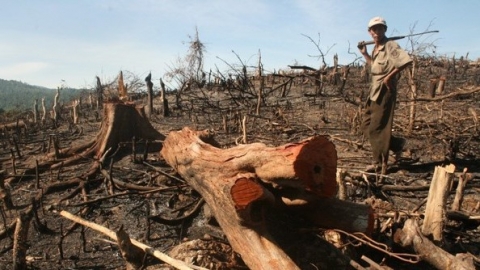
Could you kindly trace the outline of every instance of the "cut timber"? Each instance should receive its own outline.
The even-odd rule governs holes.
[[[81,153],[76,153],[72,157],[52,165],[52,169],[68,165],[74,163],[80,159],[93,155],[95,160],[100,160],[109,149],[114,150],[123,142],[130,142],[132,138],[150,140],[162,140],[166,137],[157,131],[151,124],[145,114],[143,106],[137,106],[130,104],[112,102],[103,104],[104,112],[101,128],[97,136],[95,141],[90,141],[84,145],[88,147]],[[59,153],[64,156],[72,152],[67,150]],[[83,145],[76,148],[83,149]]]
[[[315,224],[327,229],[339,229],[350,232],[361,232],[370,235],[373,233],[374,223],[374,212],[370,205],[364,204],[360,204],[334,198],[307,197],[303,196],[301,197],[305,198],[301,201],[297,200],[296,202],[283,197],[282,200],[286,205],[286,210],[294,215],[298,215]],[[289,196],[292,197],[299,197],[297,196]]]
[[[445,167],[436,166],[430,187],[426,205],[425,216],[424,222],[422,228],[422,233],[427,236],[432,235],[434,241],[441,241],[443,236],[443,230],[445,222],[446,212],[446,202],[450,190],[452,178],[455,169],[455,165],[449,165]]]
[[[269,203],[273,205],[292,205],[297,199],[303,205],[308,205],[312,196],[316,200],[329,199],[335,196],[337,187],[335,178],[337,157],[334,144],[324,137],[313,137],[297,143],[292,143],[277,147],[268,147],[260,142],[227,149],[217,148],[212,134],[207,131],[194,131],[185,127],[182,131],[170,132],[164,142],[161,153],[167,163],[171,166],[195,189],[201,194],[210,207],[234,249],[241,254],[244,261],[252,269],[298,269],[298,267],[275,242],[267,231],[262,214],[262,203]],[[287,190],[299,190],[285,202],[275,202],[278,192]],[[315,211],[320,216],[322,211]]]

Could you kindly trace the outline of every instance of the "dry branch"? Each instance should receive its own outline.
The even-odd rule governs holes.
[[[463,196],[465,187],[467,182],[472,179],[472,175],[468,173],[467,174],[467,169],[466,167],[461,175],[460,175],[457,188],[456,191],[454,200],[450,209],[454,211],[458,211],[462,208],[461,207],[463,200]]]
[[[131,243],[136,246],[142,249],[146,253],[155,257],[173,266],[178,269],[185,270],[190,270],[193,268],[183,262],[172,258],[167,255],[144,244],[133,239],[131,239]],[[64,217],[82,225],[88,227],[104,234],[115,241],[118,241],[117,237],[115,232],[107,228],[92,222],[85,220],[66,211],[61,211],[59,214]],[[205,269],[203,268],[195,267],[195,269]]]
[[[458,254],[454,256],[440,248],[433,243],[420,232],[420,229],[417,224],[413,219],[408,219],[405,223],[402,229],[397,230],[394,235],[394,241],[404,247],[413,247],[416,253],[420,255],[422,259],[439,269],[460,269],[464,270],[469,269],[475,269],[472,258],[463,254]]]
[[[474,94],[472,93],[480,92],[480,87],[478,87],[472,88],[472,87],[468,89],[464,89],[460,88],[458,89],[459,91],[431,98],[425,97],[418,97],[414,100],[417,101],[427,101],[425,102],[434,101],[440,101],[458,96],[467,95]],[[411,100],[406,101],[404,100],[403,100],[399,102],[411,102]]]

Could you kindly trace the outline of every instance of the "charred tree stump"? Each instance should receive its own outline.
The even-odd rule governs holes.
[[[5,179],[3,175],[1,173],[0,176],[0,202],[4,205],[6,209],[13,209],[14,207],[14,205],[11,197],[10,192],[5,186]]]
[[[163,114],[162,112],[163,117],[167,117],[171,114],[170,113],[168,105],[168,100],[166,96],[165,84],[164,84],[162,79],[160,79],[161,93],[162,108]]]
[[[120,71],[118,81],[118,96],[120,100],[124,101],[128,100],[128,92],[126,87],[124,83],[123,77],[123,73],[124,72]]]
[[[322,211],[318,210],[311,214],[308,204],[319,205],[320,200],[331,200],[336,193],[336,152],[334,144],[324,137],[315,137],[299,142],[272,148],[260,143],[239,146],[228,149],[220,149],[213,145],[218,145],[208,131],[195,131],[185,128],[180,131],[170,133],[165,140],[161,153],[167,163],[177,170],[180,175],[195,189],[201,194],[210,207],[234,249],[241,254],[244,261],[252,269],[298,269],[297,265],[276,244],[268,232],[264,222],[262,213],[264,204],[290,206],[301,205],[298,209],[316,217],[310,220],[321,220]]]
[[[42,124],[44,124],[46,120],[46,112],[45,99],[46,98],[42,97],[41,102],[42,109],[42,113],[41,120]]]
[[[429,90],[428,90],[430,98],[434,98],[436,93],[437,84],[438,80],[437,78],[431,78],[430,81],[429,86]]]
[[[455,169],[455,165],[449,165],[445,167],[436,166],[430,187],[426,205],[424,222],[422,228],[422,233],[428,236],[432,235],[434,240],[440,242],[443,238],[443,229],[445,224],[446,210],[446,204],[453,175]]]
[[[74,125],[78,124],[79,115],[80,105],[80,99],[77,99],[73,101],[72,105],[73,123]]]
[[[97,83],[96,88],[97,104],[97,108],[98,110],[100,105],[101,107],[103,103],[103,95],[104,89],[102,85],[99,77],[97,75],[96,77],[96,81]]]
[[[54,122],[54,126],[57,127],[59,115],[59,107],[58,109],[59,103],[60,89],[61,88],[57,87],[56,94],[54,98],[54,104],[52,110],[52,117]]]
[[[147,87],[147,116],[150,118],[152,116],[153,112],[153,84],[151,80],[151,73],[149,73],[149,74],[145,79],[145,80]]]
[[[149,140],[162,140],[166,137],[157,131],[151,124],[145,114],[143,105],[139,107],[134,105],[121,103],[103,103],[104,113],[101,128],[95,140],[89,142],[81,146],[60,152],[60,156],[64,156],[73,155],[73,156],[62,161],[52,165],[51,168],[55,169],[61,166],[66,166],[74,163],[80,159],[91,156],[96,160],[101,161],[107,151],[114,150],[118,147],[121,142],[130,142],[133,138]],[[85,149],[80,153],[76,153],[80,149]]]
[[[438,82],[436,90],[436,95],[442,95],[444,91],[446,78],[445,76],[441,76],[438,81]]]
[[[465,167],[463,172],[459,177],[458,185],[456,191],[454,200],[452,204],[451,209],[453,211],[457,211],[461,210],[461,206],[462,206],[464,192],[466,184],[469,181],[473,178],[471,174],[467,173],[467,167],[466,169]]]
[[[28,211],[20,214],[16,221],[16,225],[14,234],[13,257],[13,269],[17,270],[23,269],[27,269],[26,258],[27,251],[28,247],[27,238],[28,240],[28,232],[30,224],[32,217],[32,211]]]
[[[33,122],[36,123],[38,122],[38,99],[35,99],[34,103],[33,112],[34,116],[33,117]]]

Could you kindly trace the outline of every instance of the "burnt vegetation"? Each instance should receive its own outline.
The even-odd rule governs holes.
[[[466,57],[441,58],[429,56],[415,57],[413,66],[401,74],[393,133],[408,139],[400,160],[392,159],[388,175],[371,174],[363,170],[369,163],[370,149],[360,133],[361,110],[369,88],[369,70],[358,61],[342,66],[334,55],[334,65],[317,68],[293,65],[288,71],[268,72],[263,71],[260,51],[257,64],[249,66],[242,62],[230,65],[229,72],[203,71],[201,43],[196,35],[193,39],[184,67],[175,66],[165,78],[169,82],[175,81],[176,89],[168,89],[162,80],[152,80],[151,73],[144,81],[126,71],[110,82],[97,81],[97,86],[69,103],[60,103],[44,109],[32,107],[28,112],[2,115],[0,129],[0,269],[154,269],[163,268],[194,269],[198,266],[210,269],[269,269],[269,263],[303,269],[443,269],[448,265],[454,269],[473,269],[480,266],[480,126],[479,119],[480,65]],[[278,196],[277,192],[288,192],[286,186],[280,189],[262,179],[249,182],[247,176],[240,179],[240,192],[247,188],[253,203],[243,205],[243,196],[233,196],[235,207],[231,215],[240,217],[242,227],[258,232],[267,232],[274,246],[287,258],[274,257],[269,261],[241,260],[253,256],[237,242],[233,249],[226,231],[236,231],[220,220],[226,219],[204,194],[205,185],[198,184],[199,167],[182,169],[172,163],[164,142],[188,126],[201,150],[215,148],[219,156],[261,142],[268,149],[301,142],[310,138],[324,137],[334,144],[336,152],[336,175],[329,177],[339,185],[332,202],[345,201],[362,207],[354,208],[360,215],[371,209],[372,222],[360,232],[347,228],[339,220],[319,221],[262,202]],[[219,175],[228,174],[230,168],[218,166]],[[260,173],[257,169],[239,173]],[[219,190],[219,200],[227,200]],[[323,167],[313,168],[319,174]],[[243,209],[249,209],[245,220]],[[213,169],[208,176],[216,175]]]

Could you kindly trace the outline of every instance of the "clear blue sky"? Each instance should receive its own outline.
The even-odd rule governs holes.
[[[328,54],[326,59],[330,65],[333,54],[338,53],[340,64],[348,64],[356,57],[348,52],[349,47],[359,56],[356,44],[362,40],[369,40],[366,26],[369,19],[375,16],[383,16],[389,25],[387,36],[408,35],[412,31],[439,30],[440,33],[422,37],[419,41],[436,44],[436,56],[464,56],[469,52],[469,59],[476,60],[480,55],[480,0],[445,1],[323,0],[202,0],[81,0],[0,0],[0,79],[18,80],[29,84],[55,88],[62,84],[62,79],[68,87],[92,87],[95,83],[95,75],[106,81],[114,79],[120,70],[132,72],[142,78],[151,72],[155,84],[175,62],[177,58],[185,55],[188,49],[189,36],[193,36],[198,28],[200,40],[206,45],[205,68],[214,68],[216,64],[222,72],[227,69],[223,62],[239,63],[233,51],[248,65],[256,65],[259,49],[267,72],[280,69],[288,69],[288,65],[296,63],[318,68],[322,63],[311,55],[318,55],[317,48],[306,36],[320,42],[321,49]],[[407,38],[398,42],[403,48],[407,47]]]

